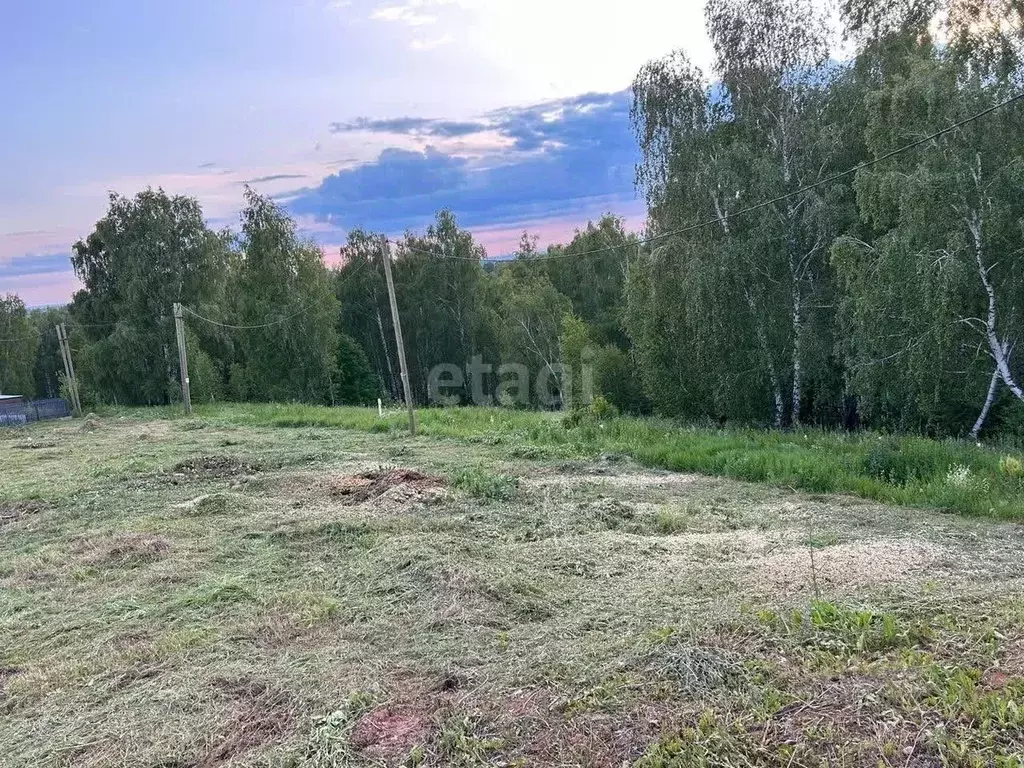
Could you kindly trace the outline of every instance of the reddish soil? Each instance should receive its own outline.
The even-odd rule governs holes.
[[[400,487],[413,493],[430,491],[444,486],[444,480],[438,477],[427,475],[412,469],[399,468],[387,470],[376,470],[352,476],[341,476],[328,481],[328,490],[331,496],[347,504],[356,504],[380,497],[391,489]]]
[[[431,721],[425,712],[409,708],[383,707],[364,715],[354,727],[351,738],[352,745],[370,758],[383,760],[389,763],[406,759],[415,746],[424,744],[427,740],[431,729]]]

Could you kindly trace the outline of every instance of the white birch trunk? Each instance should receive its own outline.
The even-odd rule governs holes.
[[[800,422],[800,412],[802,401],[802,368],[801,355],[803,328],[802,305],[799,283],[795,283],[793,291],[793,308],[792,313],[793,333],[792,366],[793,383],[792,392],[792,414],[791,419],[793,426],[798,426]]]
[[[982,409],[978,417],[969,434],[971,439],[977,439],[991,409],[1001,376],[998,367],[993,372],[985,401]]]
[[[1018,399],[1024,400],[1024,392],[1015,381],[1009,366],[1009,346],[1007,342],[998,338],[997,327],[997,303],[995,291],[989,276],[989,269],[985,268],[984,247],[982,237],[983,221],[979,211],[973,210],[967,222],[974,242],[975,259],[979,275],[988,299],[988,306],[985,323],[985,334],[991,354],[996,365],[996,369],[1003,381]]]

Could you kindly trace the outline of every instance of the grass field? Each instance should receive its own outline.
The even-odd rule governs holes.
[[[741,429],[716,430],[681,426],[667,420],[618,418],[603,422],[587,418],[571,429],[564,428],[561,414],[491,408],[434,409],[419,410],[418,419],[422,434],[482,444],[501,445],[524,454],[584,458],[619,452],[650,468],[697,472],[819,493],[848,493],[891,504],[923,506],[965,514],[1010,519],[1024,519],[1024,464],[1015,444],[984,446],[960,440],[936,440],[918,437],[810,430],[787,432]],[[268,404],[264,405],[214,405],[199,409],[202,415],[217,422],[251,426],[309,427],[339,427],[395,435],[408,429],[404,411],[391,411],[381,420],[372,409]],[[180,418],[180,407],[161,411],[166,416]]]
[[[1024,495],[1003,453],[963,444],[818,434],[716,433],[623,419],[565,429],[555,416],[476,409],[423,412],[421,436],[404,436],[400,415],[295,406],[218,406],[186,419],[161,410],[115,413],[0,432],[0,764],[15,766],[534,766],[751,766],[1024,766],[1024,529],[1001,518],[1020,517]]]

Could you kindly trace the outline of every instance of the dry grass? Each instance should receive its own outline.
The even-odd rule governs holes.
[[[11,470],[0,477],[0,738],[1,765],[172,766],[588,765],[593,766],[1009,766],[1024,746],[1024,615],[1020,610],[1024,536],[1017,527],[897,508],[842,497],[812,496],[711,478],[644,471],[615,456],[589,461],[511,456],[505,448],[313,428],[267,429],[200,421],[141,421],[107,416],[91,430],[54,423],[5,436]]]

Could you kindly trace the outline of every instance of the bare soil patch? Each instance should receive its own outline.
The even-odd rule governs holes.
[[[103,425],[102,421],[93,413],[88,413],[83,419],[77,428],[81,432],[91,432],[100,429]]]
[[[167,556],[171,550],[171,544],[167,537],[143,533],[130,532],[116,535],[105,540],[97,541],[89,539],[79,541],[74,548],[74,551],[86,554],[86,562],[96,566],[126,567],[154,562]]]
[[[258,462],[246,461],[233,456],[221,455],[209,455],[186,459],[177,463],[174,468],[175,473],[182,474],[190,478],[224,478],[258,473],[263,470],[263,466]]]
[[[390,706],[377,709],[364,715],[357,723],[352,731],[351,744],[368,758],[385,761],[389,764],[406,759],[414,747],[425,744],[431,732],[431,719],[425,711],[411,707]]]
[[[0,695],[4,690],[8,680],[21,672],[19,668],[4,666],[0,666]]]
[[[34,450],[56,448],[58,444],[53,441],[36,441],[32,439],[27,440],[27,441],[14,445],[13,448],[19,450]]]
[[[325,484],[326,489],[331,498],[345,504],[355,505],[385,496],[397,501],[401,500],[410,501],[434,497],[444,488],[445,482],[442,478],[424,474],[414,469],[397,468],[395,469],[381,469],[365,472],[355,475],[341,475],[328,479]]]
[[[40,513],[46,509],[45,503],[35,500],[18,500],[14,501],[0,501],[0,526],[11,523],[17,522],[26,517]]]
[[[294,701],[285,693],[259,681],[247,679],[231,680],[220,678],[214,681],[214,687],[231,701],[231,717],[222,731],[216,744],[197,764],[197,768],[210,768],[232,762],[236,758],[265,744],[277,741],[293,729],[296,715]]]

